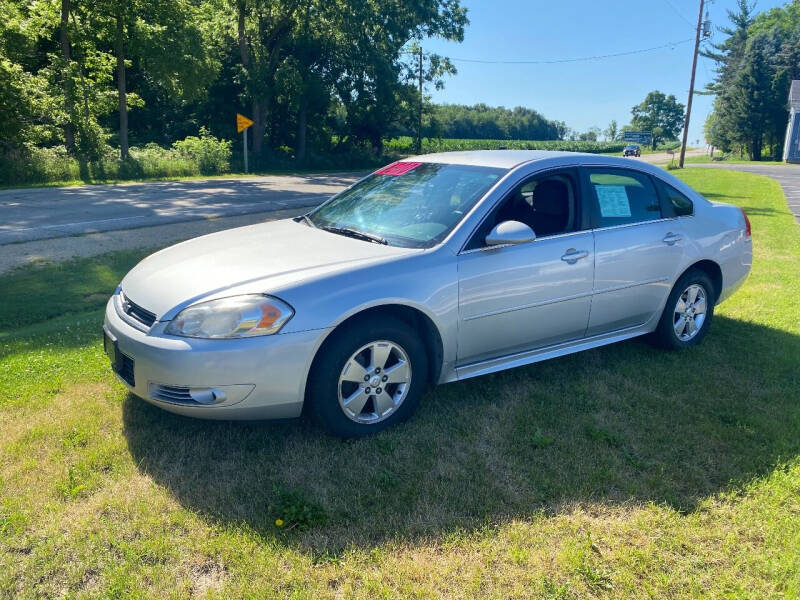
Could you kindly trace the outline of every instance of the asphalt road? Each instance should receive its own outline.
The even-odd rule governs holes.
[[[665,152],[660,152],[658,153],[651,153],[643,154],[639,157],[631,157],[632,159],[655,164],[667,163],[668,162],[673,161],[677,162],[679,158],[679,151],[672,154]],[[705,149],[687,149],[685,156],[698,156],[706,153]]]
[[[0,245],[107,231],[145,227],[179,222],[315,206],[357,180],[361,175],[351,173],[299,176],[273,176],[89,186],[0,190]]]
[[[707,168],[718,168],[748,172],[768,176],[778,181],[781,185],[789,207],[796,218],[800,223],[800,165],[771,165],[741,164],[717,162],[691,165],[692,166]]]

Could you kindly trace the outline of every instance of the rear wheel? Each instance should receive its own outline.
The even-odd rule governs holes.
[[[680,349],[700,344],[705,336],[712,321],[716,294],[713,284],[707,274],[700,270],[692,269],[683,275],[674,286],[656,330],[652,335],[652,339],[657,345],[670,349]]]
[[[376,432],[403,421],[413,413],[424,391],[427,380],[428,367],[425,349],[421,341],[406,324],[392,317],[374,317],[369,319],[351,324],[334,333],[332,338],[324,345],[314,363],[309,378],[307,399],[313,414],[322,425],[333,434],[343,437],[358,437]]]

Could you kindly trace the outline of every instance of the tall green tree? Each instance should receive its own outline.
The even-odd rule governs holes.
[[[653,132],[652,150],[663,140],[673,140],[678,138],[684,119],[684,105],[678,102],[674,95],[668,95],[656,90],[647,94],[643,102],[633,107],[631,125],[636,129]]]
[[[9,151],[18,149],[26,142],[32,140],[34,127],[37,123],[37,105],[42,99],[47,82],[30,71],[36,66],[29,61],[36,53],[35,42],[36,38],[26,26],[29,17],[19,4],[5,0],[0,0],[0,12],[3,16],[3,20],[0,24],[0,150]]]
[[[236,31],[241,63],[241,82],[245,96],[250,102],[250,116],[254,123],[252,128],[253,152],[258,153],[262,151],[270,103],[274,96],[276,74],[287,52],[287,48],[297,27],[297,16],[301,6],[301,0],[233,0],[233,6],[236,16]]]
[[[86,0],[80,4],[80,20],[83,24],[84,36],[101,53],[113,58],[118,120],[118,137],[121,160],[129,157],[129,109],[143,106],[142,98],[129,85],[129,70],[133,67],[169,94],[184,100],[196,99],[204,93],[204,81],[213,78],[216,66],[206,53],[196,7],[187,0]]]
[[[775,71],[770,62],[770,57],[774,55],[774,48],[767,36],[762,34],[752,39],[730,88],[724,94],[724,105],[730,113],[726,118],[735,131],[734,139],[744,144],[752,160],[761,160],[764,138],[776,125],[775,107],[781,105],[777,95],[781,86],[775,76]]]
[[[737,0],[736,10],[727,9],[727,13],[730,24],[717,29],[727,37],[720,43],[710,43],[699,53],[705,57],[714,60],[716,64],[717,76],[707,86],[707,92],[718,94],[731,84],[735,77],[746,50],[750,27],[754,21],[754,13],[755,3],[748,0]]]
[[[757,160],[770,151],[775,158],[780,156],[788,116],[787,101],[789,86],[792,79],[800,78],[800,1],[753,16],[752,5],[740,1],[736,12],[729,12],[731,26],[721,29],[729,37],[714,47],[717,51],[707,54],[717,62],[717,75],[710,88],[716,95],[713,114],[707,125],[707,134],[711,143],[727,151],[737,148]]]
[[[336,96],[345,109],[345,138],[354,142],[367,141],[375,150],[380,150],[384,135],[391,126],[416,113],[402,108],[415,105],[416,93],[409,77],[402,77],[413,71],[413,54],[404,54],[410,41],[419,41],[434,37],[456,41],[463,40],[464,28],[468,22],[465,9],[460,6],[459,0],[411,0],[400,3],[354,3],[338,0],[338,15],[336,61],[342,68],[334,86]],[[425,76],[432,82],[438,78],[443,64],[437,56],[434,64],[427,67]]]
[[[607,141],[614,141],[618,139],[619,131],[618,124],[616,120],[612,120],[604,131],[603,133]]]

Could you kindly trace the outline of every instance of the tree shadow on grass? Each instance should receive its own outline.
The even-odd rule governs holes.
[[[572,502],[654,502],[691,512],[703,498],[769,474],[777,465],[800,454],[799,337],[786,332],[719,316],[702,346],[682,352],[664,352],[635,340],[493,375],[438,387],[428,392],[415,416],[408,423],[367,439],[346,442],[329,437],[307,421],[247,424],[201,421],[171,415],[130,395],[123,404],[124,431],[135,463],[185,506],[219,522],[242,524],[264,536],[316,554],[336,553],[345,547],[429,536],[440,537],[454,531],[555,510]],[[307,530],[280,531],[273,521],[297,513],[309,514]]]

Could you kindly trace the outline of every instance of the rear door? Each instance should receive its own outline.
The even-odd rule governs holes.
[[[646,322],[660,310],[671,288],[671,283],[682,263],[685,243],[681,223],[663,210],[653,179],[647,174],[633,169],[598,167],[584,167],[583,172],[584,188],[588,194],[593,213],[595,249],[595,278],[591,312],[586,336],[596,335],[638,326]]]

